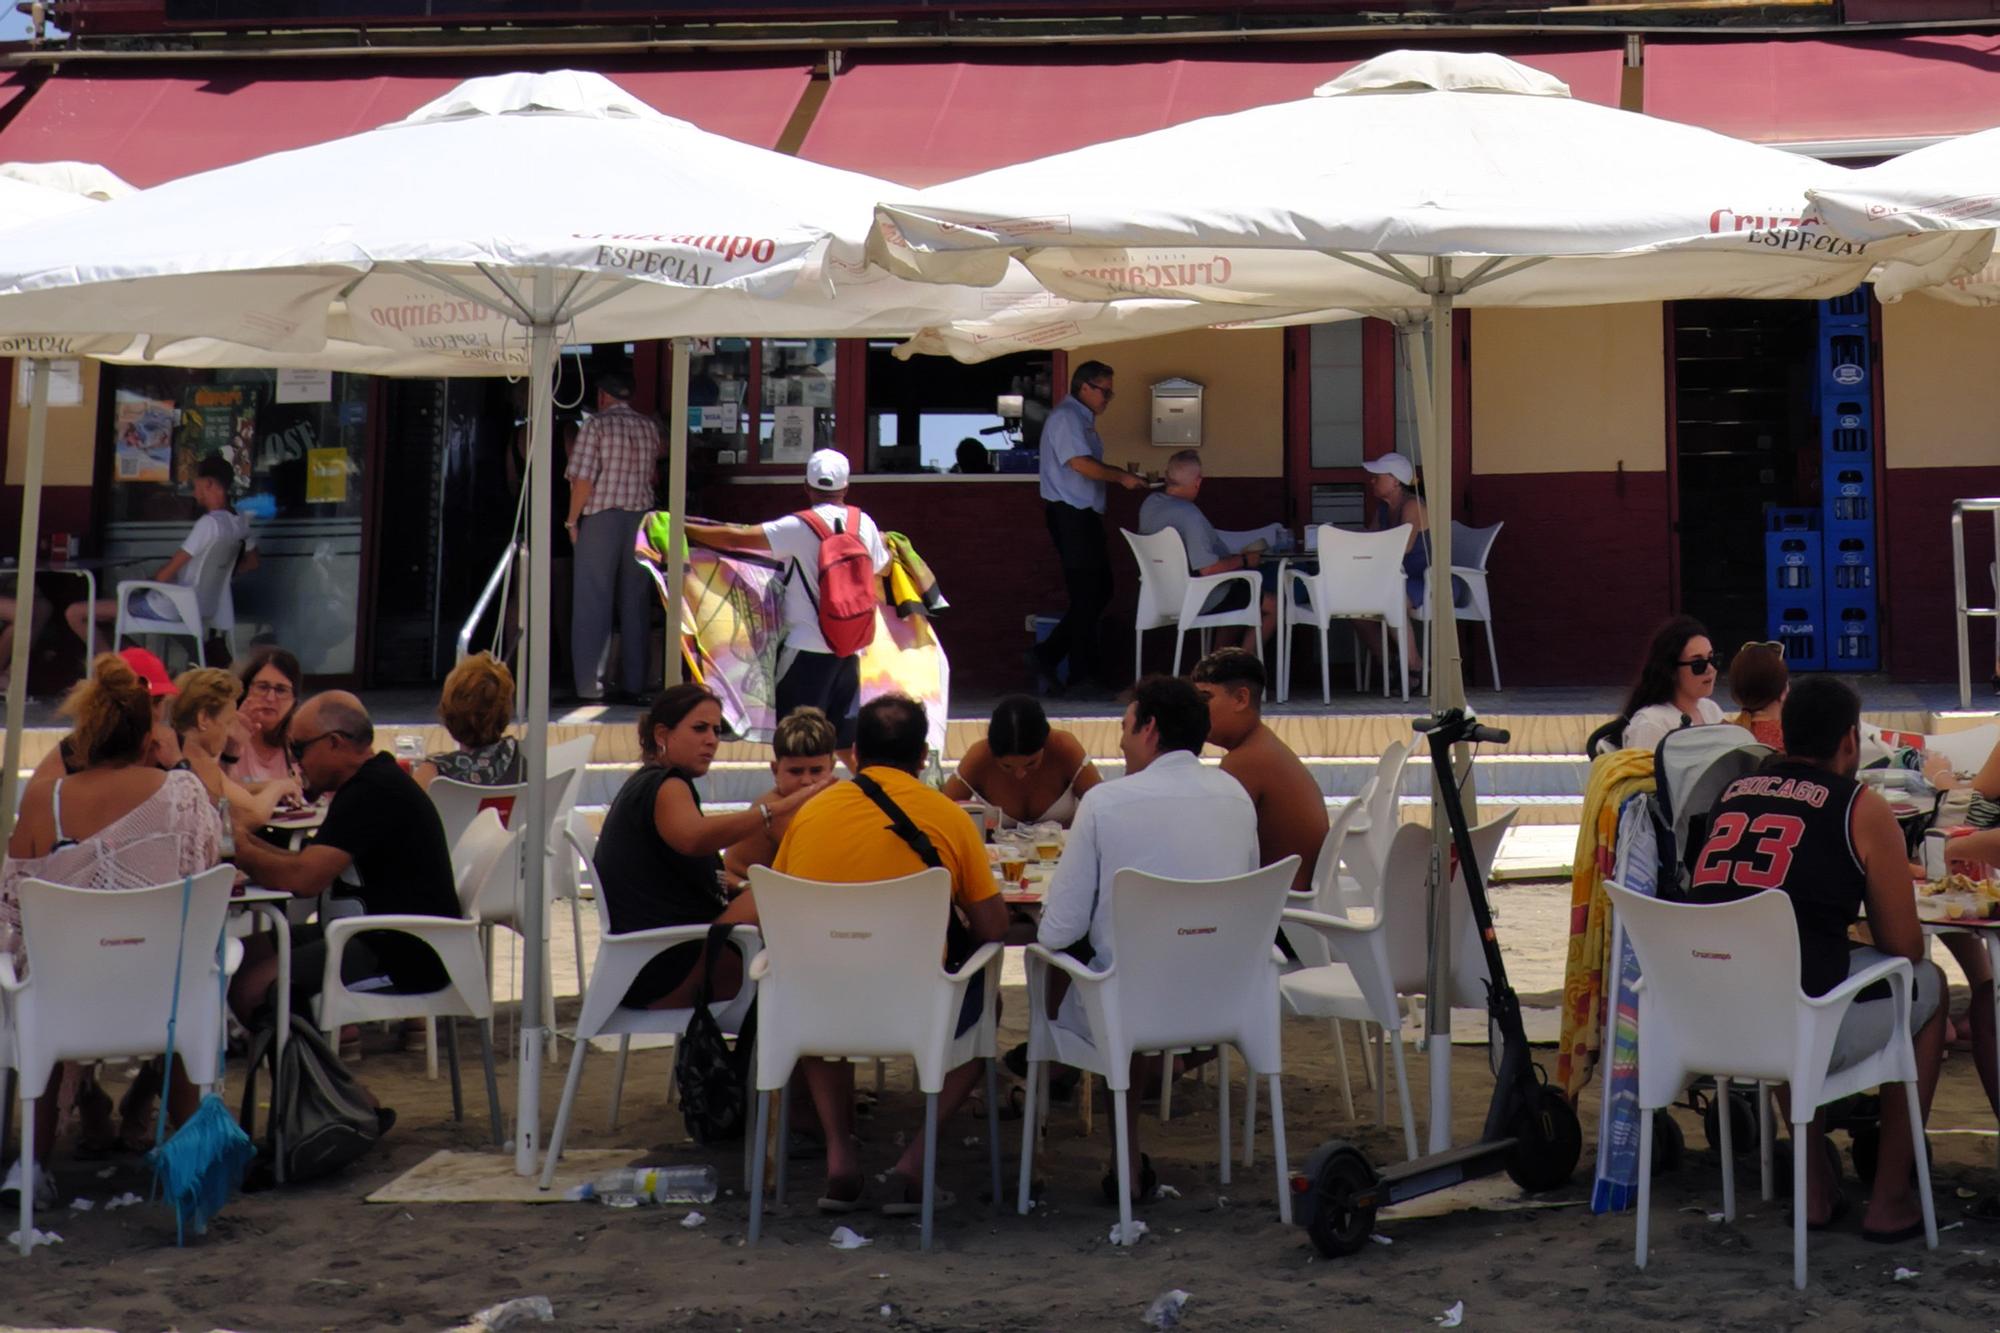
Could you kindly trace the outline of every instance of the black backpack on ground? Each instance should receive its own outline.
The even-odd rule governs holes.
[[[282,1055],[276,1051],[274,1018],[267,1013],[251,1034],[240,1123],[253,1137],[259,1067],[274,1065],[271,1104],[265,1134],[250,1172],[252,1182],[260,1187],[275,1183],[274,1167],[282,1143],[285,1184],[301,1183],[334,1174],[367,1153],[382,1136],[381,1118],[320,1032],[304,1017],[295,1013]]]
[[[688,1134],[701,1146],[738,1138],[745,1133],[753,1100],[752,1079],[756,1013],[754,1000],[741,1022],[736,1044],[732,1047],[710,1008],[715,961],[734,927],[723,922],[709,927],[704,955],[703,976],[686,1030],[675,1045],[673,1074]]]

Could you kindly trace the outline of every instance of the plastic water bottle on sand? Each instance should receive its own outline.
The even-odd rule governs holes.
[[[629,1167],[610,1172],[591,1183],[577,1186],[568,1197],[577,1201],[597,1201],[612,1207],[631,1207],[643,1204],[713,1203],[718,1193],[718,1177],[714,1166],[704,1164],[657,1167]]]

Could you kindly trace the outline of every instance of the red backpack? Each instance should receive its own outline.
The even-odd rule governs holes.
[[[871,553],[856,533],[861,516],[859,509],[848,505],[843,523],[831,528],[812,508],[799,512],[799,516],[820,540],[817,562],[818,590],[814,602],[820,628],[830,653],[843,657],[857,655],[873,641],[877,600],[876,579]]]

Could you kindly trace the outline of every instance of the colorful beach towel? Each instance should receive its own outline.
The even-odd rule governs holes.
[[[929,567],[905,535],[897,532],[884,532],[883,538],[891,557],[891,565],[884,575],[886,599],[900,617],[929,616],[950,607]]]
[[[1609,902],[1602,882],[1613,874],[1618,843],[1619,812],[1631,795],[1654,792],[1653,753],[1645,750],[1621,750],[1595,760],[1588,779],[1573,872],[1570,929],[1565,978],[1557,1078],[1566,1095],[1574,1102],[1589,1079],[1602,1047],[1605,981],[1609,960]]]
[[[1611,948],[1618,960],[1615,998],[1609,1017],[1609,1059],[1601,1103],[1596,1175],[1591,1203],[1593,1213],[1625,1210],[1636,1202],[1639,1154],[1637,982],[1640,974],[1636,956],[1619,922]],[[1615,878],[1625,888],[1648,897],[1656,895],[1659,863],[1658,834],[1652,819],[1651,796],[1640,794],[1627,798],[1619,808]]]

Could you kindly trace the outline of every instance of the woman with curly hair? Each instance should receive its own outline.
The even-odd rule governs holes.
[[[486,786],[517,784],[525,778],[525,764],[516,739],[504,733],[512,720],[515,680],[506,665],[484,651],[465,658],[448,674],[441,691],[439,717],[459,749],[426,756],[412,771],[412,776],[426,789],[439,775],[464,783]]]

